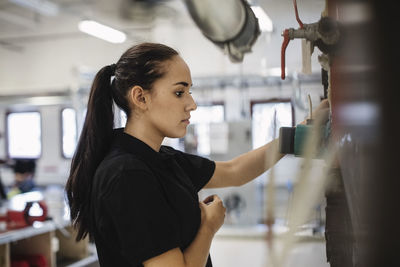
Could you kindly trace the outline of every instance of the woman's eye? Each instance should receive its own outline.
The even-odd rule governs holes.
[[[181,97],[183,95],[184,91],[178,91],[174,93],[179,97]]]

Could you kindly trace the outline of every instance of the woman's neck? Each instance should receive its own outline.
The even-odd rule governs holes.
[[[152,127],[147,127],[138,121],[132,122],[127,121],[124,131],[126,133],[140,140],[148,145],[154,150],[158,152],[159,152],[161,145],[162,142],[164,138],[148,130]]]

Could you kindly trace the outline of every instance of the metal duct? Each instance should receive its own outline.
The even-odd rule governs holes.
[[[186,0],[184,1],[193,20],[207,38],[226,52],[232,62],[239,62],[243,61],[244,53],[250,52],[252,46],[261,32],[258,23],[257,19],[247,2],[243,0]]]

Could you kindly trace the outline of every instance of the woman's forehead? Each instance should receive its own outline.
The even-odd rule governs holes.
[[[170,80],[171,84],[172,85],[181,82],[185,82],[190,85],[192,84],[190,69],[189,68],[185,61],[180,57],[176,55],[173,59],[168,62],[166,62],[165,69],[166,67],[166,72],[164,76],[164,78]]]

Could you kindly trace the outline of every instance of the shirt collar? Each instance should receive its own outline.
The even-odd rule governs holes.
[[[164,146],[160,146],[160,151],[158,152],[153,149],[148,145],[139,139],[135,137],[124,132],[124,128],[119,128],[114,130],[114,143],[121,149],[142,159],[147,163],[152,164],[158,164],[162,163],[162,165],[168,160],[172,158],[177,152],[172,148]]]

